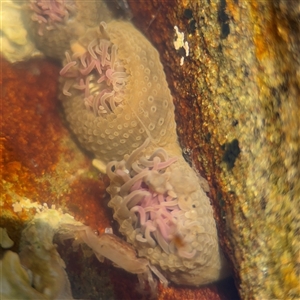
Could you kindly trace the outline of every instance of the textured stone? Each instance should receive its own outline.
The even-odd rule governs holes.
[[[286,1],[249,1],[170,1],[166,4],[154,0],[149,4],[129,1],[135,22],[159,50],[174,100],[179,139],[188,159],[208,180],[219,226],[219,235],[234,268],[236,283],[242,298],[253,299],[295,299],[299,298],[299,201],[300,196],[299,171],[300,158],[299,87],[299,4],[294,3],[288,10]],[[184,33],[189,46],[189,56],[184,58],[184,64],[180,66],[181,52],[174,49],[175,25]],[[225,147],[235,139],[239,142],[240,152],[231,170],[223,160]]]

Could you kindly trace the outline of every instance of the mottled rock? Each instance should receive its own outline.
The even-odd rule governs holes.
[[[299,299],[299,202],[300,194],[299,173],[300,159],[299,78],[299,4],[295,2],[289,9],[285,1],[266,2],[254,1],[247,3],[240,1],[175,1],[166,3],[154,0],[150,3],[129,2],[136,24],[149,38],[159,50],[174,100],[179,139],[188,159],[209,181],[222,243],[234,267],[236,283],[242,298],[253,299],[271,299]],[[225,146],[237,139],[240,151],[231,170],[223,160]],[[189,44],[189,56],[184,58],[184,64],[179,66],[183,53],[174,49],[173,42],[176,38],[175,25]],[[191,25],[197,29],[191,31]]]

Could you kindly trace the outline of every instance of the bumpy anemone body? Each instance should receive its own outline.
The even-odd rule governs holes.
[[[173,102],[159,58],[158,53],[148,40],[128,22],[112,21],[106,25],[102,24],[99,29],[91,29],[81,38],[76,43],[72,43],[71,48],[64,62],[64,67],[61,72],[61,93],[60,98],[63,102],[67,118],[72,129],[84,147],[94,153],[96,157],[107,163],[112,160],[121,160],[125,154],[129,154],[138,147],[149,137],[154,144],[163,147],[177,142],[176,128]]]
[[[198,177],[181,156],[175,155],[171,148],[168,152],[161,148],[155,149],[148,139],[143,145],[121,161],[110,162],[107,166],[107,172],[111,183],[108,190],[112,197],[108,205],[114,209],[114,217],[120,225],[120,231],[137,250],[140,257],[147,257],[153,265],[158,267],[166,277],[179,284],[194,285],[206,284],[227,276],[226,263],[220,251],[217,236],[216,226],[211,205]]]
[[[64,58],[65,52],[69,47],[70,41],[79,39],[78,37],[82,36],[88,28],[96,26],[102,21],[109,21],[112,17],[112,13],[107,9],[106,2],[94,0],[89,1],[73,0],[30,0],[24,4],[24,22],[37,47],[46,55],[61,60]]]
[[[84,147],[94,153],[96,157],[107,163],[107,173],[111,181],[109,192],[112,198],[109,204],[114,210],[114,218],[120,223],[120,230],[137,250],[140,257],[147,257],[152,265],[156,266],[170,279],[178,284],[199,285],[208,283],[226,276],[225,261],[220,251],[212,208],[198,176],[183,159],[177,139],[173,102],[158,53],[144,36],[129,23],[120,21],[113,21],[107,24],[102,22],[99,28],[90,29],[77,41],[72,43],[64,61],[64,66],[61,72],[61,91],[60,95],[70,126]]]

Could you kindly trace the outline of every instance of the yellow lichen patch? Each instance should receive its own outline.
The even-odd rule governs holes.
[[[233,0],[227,0],[226,3],[226,11],[231,15],[232,15],[235,21],[238,22],[240,21],[241,14],[240,9],[240,7],[235,4],[237,3]]]
[[[276,28],[274,22],[274,14],[272,6],[272,2],[268,1],[263,4],[258,1],[250,1],[249,4],[253,25],[253,34],[256,56],[260,60],[265,58],[269,58],[274,59],[275,56],[274,47],[273,47],[276,42]],[[264,18],[261,18],[261,13],[264,13]]]

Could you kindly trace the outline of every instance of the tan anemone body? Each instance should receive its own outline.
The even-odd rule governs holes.
[[[122,184],[108,167],[108,171],[111,181],[109,189],[112,198],[109,204],[114,210],[114,218],[120,223],[120,231],[136,249],[140,257],[146,257],[165,274],[167,278],[179,284],[196,285],[203,285],[220,279],[227,275],[226,264],[219,247],[216,226],[210,201],[201,185],[201,180],[184,160],[177,140],[176,127],[172,97],[168,87],[162,65],[157,51],[144,36],[129,22],[113,21],[104,26],[90,30],[73,45],[69,57],[78,57],[77,51],[88,48],[92,40],[103,39],[108,40],[117,47],[116,62],[126,71],[125,85],[122,91],[122,100],[114,110],[101,115],[94,112],[85,105],[83,91],[74,88],[75,78],[61,77],[61,92],[60,96],[71,128],[83,146],[105,163],[113,162],[115,169],[121,168],[129,161],[126,172],[131,173],[130,165],[134,162],[143,167],[139,160],[143,157],[149,158],[157,148],[163,148],[170,158],[177,157],[177,161],[163,170],[162,174],[158,173],[143,179],[152,189],[156,189],[165,195],[169,191],[179,206],[180,212],[176,217],[176,231],[173,236],[174,240],[171,244],[170,249],[163,249],[158,243],[150,245],[139,241],[136,236],[140,233],[124,204],[129,193],[120,192]],[[99,92],[95,79],[91,73],[89,81],[90,90]],[[76,74],[81,61],[77,60],[75,65],[70,70]],[[103,82],[98,85],[102,88],[109,88]],[[64,62],[65,67],[70,62],[67,58]],[[175,241],[178,236],[180,240],[179,245]],[[68,92],[63,90],[69,85]],[[181,256],[180,251],[187,254]]]
[[[177,144],[176,128],[173,103],[158,52],[142,34],[129,22],[113,21],[107,24],[106,30],[112,43],[118,47],[117,59],[122,62],[128,75],[128,80],[124,92],[124,100],[113,113],[108,114],[104,117],[95,115],[85,107],[82,92],[73,88],[69,89],[72,96],[60,95],[65,109],[66,115],[72,129],[83,146],[90,151],[94,153],[96,157],[107,163],[112,160],[121,160],[125,154],[129,154],[143,143],[149,137],[156,146],[165,147],[176,147],[180,154],[180,149]],[[79,40],[76,48],[87,48],[92,39],[96,36],[101,37],[101,32],[97,29],[91,29]],[[69,80],[62,77],[62,84]]]
[[[174,230],[167,245],[162,248],[158,238],[154,237],[156,244],[152,245],[145,240],[146,234],[141,231],[140,221],[131,213],[132,205],[126,206],[132,190],[124,191],[124,184],[120,176],[112,176],[108,169],[108,174],[111,180],[108,190],[112,198],[108,205],[114,209],[114,217],[120,225],[120,231],[137,250],[139,256],[148,258],[151,264],[159,268],[166,277],[177,284],[194,285],[201,285],[210,283],[228,276],[227,264],[219,247],[216,226],[210,201],[201,185],[201,180],[181,156],[175,153],[170,149],[168,153],[170,158],[176,157],[178,160],[165,169],[153,175],[144,176],[142,180],[155,193],[163,195],[173,195],[172,202],[176,202],[181,211],[174,213]],[[121,162],[112,162],[107,166],[116,170],[125,170],[127,174],[132,174],[134,168],[133,163],[137,164],[140,168],[147,169],[143,164],[143,159],[151,157],[157,149],[150,144],[138,153],[127,156]],[[130,201],[136,201],[137,195]]]

